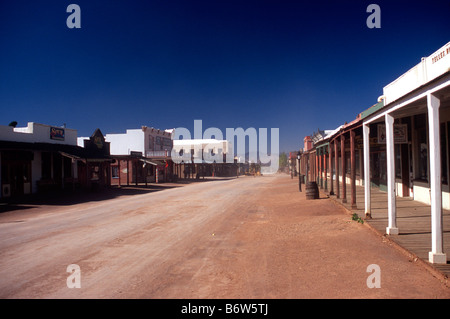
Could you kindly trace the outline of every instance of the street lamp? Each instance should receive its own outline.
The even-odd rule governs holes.
[[[302,176],[300,172],[300,159],[301,155],[300,150],[297,155],[298,163],[298,169],[299,173],[298,171],[299,181],[299,191],[302,192],[301,183],[301,176]]]

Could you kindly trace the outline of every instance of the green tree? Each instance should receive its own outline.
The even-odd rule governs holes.
[[[284,152],[282,152],[279,156],[279,171],[283,171],[288,164],[288,157],[286,153]]]

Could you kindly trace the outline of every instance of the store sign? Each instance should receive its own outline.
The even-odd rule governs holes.
[[[403,144],[408,143],[407,126],[407,124],[394,124],[394,144]],[[377,128],[378,134],[378,144],[386,144],[386,126],[383,124],[379,124]]]
[[[142,152],[138,151],[130,151],[130,156],[137,157],[142,157]]]
[[[383,95],[385,96],[384,105],[387,105],[418,88],[426,84],[444,74],[450,69],[450,41],[448,43],[435,52],[430,56],[422,59],[420,63],[416,65],[398,78],[383,88]]]
[[[450,42],[449,42],[425,60],[426,62],[427,79],[429,81],[447,72],[450,65]]]
[[[62,128],[55,127],[51,127],[50,130],[50,139],[55,140],[57,140],[64,141],[65,137],[65,130]]]

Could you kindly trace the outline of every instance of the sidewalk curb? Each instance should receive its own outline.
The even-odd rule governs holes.
[[[363,226],[365,226],[381,238],[383,241],[387,241],[389,245],[390,245],[407,257],[408,257],[409,261],[418,265],[424,268],[429,272],[436,278],[442,282],[445,286],[450,288],[450,283],[448,278],[445,274],[428,262],[419,257],[414,253],[397,243],[394,238],[389,235],[383,233],[378,230],[371,225],[370,224],[370,220],[363,219],[364,221]],[[321,195],[325,196],[330,199],[335,203],[346,210],[351,216],[354,212],[338,200],[321,191]]]

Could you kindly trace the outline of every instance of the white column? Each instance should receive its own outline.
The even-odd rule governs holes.
[[[390,235],[398,235],[398,229],[396,223],[396,212],[395,177],[395,168],[394,145],[394,126],[393,128],[394,118],[390,115],[385,113],[386,137],[386,151],[387,173],[388,202],[388,226],[386,229],[386,233]]]
[[[363,130],[364,160],[364,181],[365,203],[365,213],[366,217],[371,218],[371,200],[370,177],[370,144],[369,137],[370,129],[368,123],[363,126]]]
[[[427,96],[428,117],[429,127],[429,146],[430,168],[430,186],[431,204],[432,250],[429,254],[429,262],[434,263],[445,264],[447,261],[446,254],[443,253],[443,238],[442,215],[442,204],[441,181],[441,168],[440,139],[439,112],[440,100],[433,95],[429,94]]]

